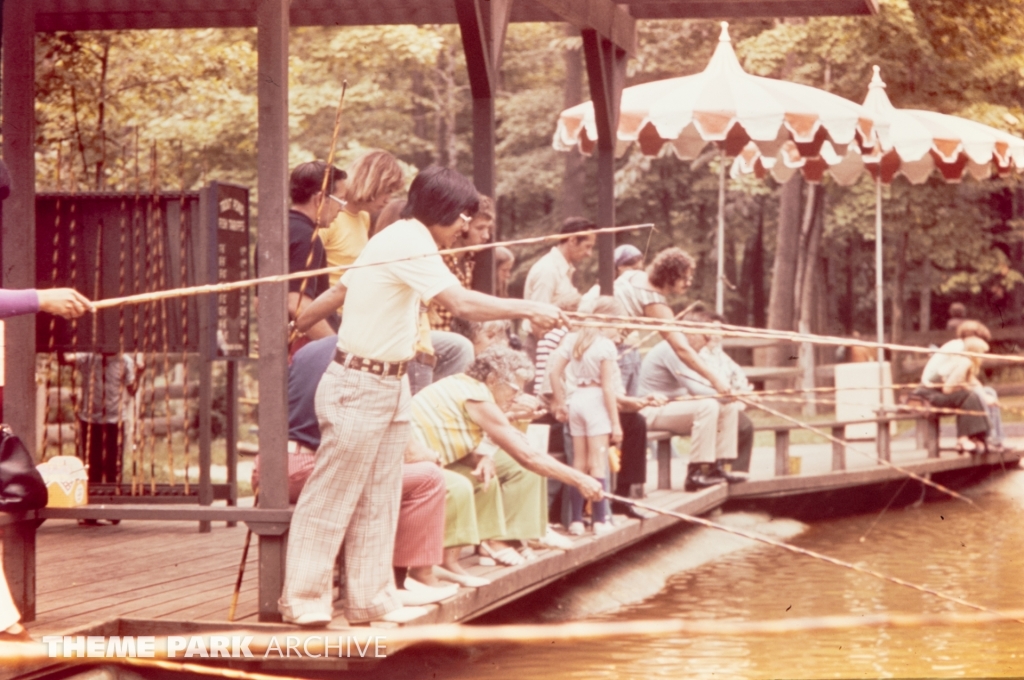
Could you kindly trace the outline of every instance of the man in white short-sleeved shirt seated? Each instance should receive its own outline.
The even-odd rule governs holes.
[[[345,304],[335,357],[320,382],[316,397],[316,411],[322,436],[314,467],[293,513],[288,543],[285,582],[279,605],[284,621],[304,626],[325,626],[333,620],[331,578],[333,562],[345,539],[346,618],[349,622],[408,621],[423,613],[414,608],[402,608],[396,594],[391,567],[400,492],[403,454],[410,437],[408,381],[404,371],[415,353],[419,308],[434,299],[465,320],[528,319],[539,328],[550,328],[566,319],[554,305],[511,299],[501,299],[465,289],[443,263],[437,247],[447,248],[466,226],[478,208],[478,192],[468,180],[450,168],[429,167],[414,178],[401,220],[371,238],[354,264],[336,284],[306,307],[295,323],[301,332]],[[596,481],[588,496],[599,499],[601,491]]]

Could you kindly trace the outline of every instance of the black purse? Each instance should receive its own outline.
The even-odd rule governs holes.
[[[4,424],[0,429],[0,512],[20,512],[39,509],[45,507],[48,501],[48,491],[42,477],[36,468],[31,456],[22,441]]]

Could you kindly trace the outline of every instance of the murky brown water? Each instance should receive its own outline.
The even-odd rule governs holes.
[[[419,667],[421,678],[607,678],[704,677],[727,678],[976,677],[1024,676],[1024,624],[1005,623],[981,626],[902,629],[861,629],[781,635],[638,638],[521,646],[488,646],[435,652]],[[671,617],[743,621],[775,620],[796,617],[882,613],[967,612],[963,607],[864,575],[766,546],[753,546],[708,529],[672,531],[609,563],[589,569],[489,619],[493,622],[551,621],[584,619],[610,621]],[[717,519],[765,532],[792,543],[995,608],[1024,608],[1024,470],[1017,469],[967,491],[982,511],[957,500],[888,512],[869,530],[878,514],[804,524],[751,513],[731,513]]]

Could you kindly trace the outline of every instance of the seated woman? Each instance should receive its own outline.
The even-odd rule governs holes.
[[[989,424],[984,405],[976,389],[980,384],[977,377],[981,364],[981,358],[950,354],[935,355],[942,361],[929,361],[922,376],[922,384],[913,393],[937,407],[956,409],[971,412],[957,415],[957,445],[960,452],[985,453]],[[963,338],[963,351],[978,353],[987,353],[990,345],[979,337]]]
[[[461,507],[455,517],[446,517],[445,568],[459,574],[458,556],[462,546],[478,541],[481,555],[499,564],[512,565],[522,562],[522,556],[500,539],[525,541],[542,539],[546,531],[546,476],[577,487],[587,499],[596,500],[602,497],[601,487],[595,480],[532,448],[524,433],[511,424],[505,413],[528,380],[532,378],[533,368],[525,354],[496,344],[480,354],[466,373],[443,379],[422,390],[412,400],[413,439],[438,454],[442,466],[471,483],[474,492],[472,517]]]

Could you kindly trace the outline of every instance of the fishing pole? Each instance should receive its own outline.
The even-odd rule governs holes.
[[[91,302],[92,311],[124,305],[142,304],[156,300],[186,296],[193,296],[226,292],[256,286],[261,284],[285,282],[306,277],[313,277],[322,274],[392,264],[441,255],[476,252],[495,248],[564,240],[590,234],[614,233],[639,229],[655,229],[653,222],[616,227],[607,227],[565,234],[554,234],[471,246],[443,249],[437,251],[376,262],[332,266],[314,270],[275,275],[233,282],[201,285],[106,299]]]

